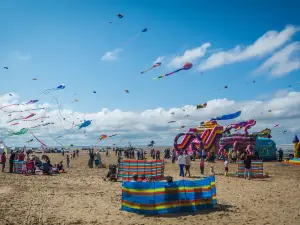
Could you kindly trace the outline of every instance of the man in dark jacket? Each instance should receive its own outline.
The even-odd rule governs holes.
[[[9,168],[9,172],[12,173],[13,173],[13,161],[15,160],[15,156],[16,156],[14,152],[12,150],[11,153],[9,161],[10,167]]]
[[[245,180],[248,174],[248,178],[250,181],[251,171],[251,159],[250,155],[247,155],[245,161],[244,159],[244,163],[245,171],[244,176]]]

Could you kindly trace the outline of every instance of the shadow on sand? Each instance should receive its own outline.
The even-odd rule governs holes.
[[[227,212],[231,210],[229,209],[233,207],[231,205],[221,204],[216,204],[214,208],[208,209],[210,208],[204,209],[202,209],[196,212],[181,212],[167,214],[153,215],[143,215],[146,217],[152,217],[169,218],[175,218],[187,216],[193,216],[205,214],[208,214],[216,212]]]

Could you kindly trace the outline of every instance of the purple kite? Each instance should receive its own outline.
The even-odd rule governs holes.
[[[183,67],[172,72],[165,74],[164,75],[153,78],[153,80],[155,80],[159,79],[164,78],[178,72],[182,70],[188,70],[192,68],[193,66],[193,64],[188,62],[186,62]]]

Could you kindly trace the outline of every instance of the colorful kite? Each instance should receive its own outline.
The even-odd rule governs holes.
[[[53,91],[61,90],[65,88],[65,86],[66,85],[62,84],[60,85],[55,88],[47,89],[43,92],[40,94],[48,94],[52,92]]]
[[[207,103],[202,104],[196,105],[196,109],[206,108],[207,107]]]
[[[23,120],[26,121],[36,121],[42,119],[51,118],[48,116],[44,116],[46,117],[40,117],[35,119],[29,120]]]
[[[23,112],[29,111],[33,111],[45,109],[46,108],[32,108],[34,109],[30,109],[18,111],[5,111],[3,112],[10,113]]]
[[[29,102],[25,103],[26,105],[35,103],[39,101],[40,100],[30,100]]]
[[[31,113],[31,114],[25,117],[25,119],[22,115],[20,118],[13,119],[7,122],[8,123],[19,120],[25,120],[32,117],[36,115],[35,113]]]
[[[105,135],[101,135],[98,140],[97,142],[99,142],[107,138],[109,136]]]
[[[147,28],[144,29],[140,32],[134,36],[128,39],[123,45],[124,48],[127,44],[128,44],[134,39],[136,38],[141,34],[145,32],[147,32]]]
[[[36,128],[41,126],[45,126],[50,125],[55,123],[52,122],[46,122],[48,123],[41,124],[31,127],[31,129]]]
[[[153,78],[153,80],[155,80],[159,79],[164,78],[178,72],[182,70],[188,70],[192,68],[193,64],[188,62],[186,62],[183,67],[172,72],[165,74],[164,75]]]
[[[30,131],[30,132],[35,139],[43,146],[41,147],[47,147],[46,144],[45,144],[41,141]]]
[[[22,135],[28,132],[28,129],[24,128],[20,129],[22,130],[16,132],[12,131],[8,134],[8,136],[21,135]]]
[[[1,109],[12,106],[19,106],[21,104],[9,104],[11,105],[2,106],[0,109]]]
[[[31,113],[31,114],[27,116],[24,118],[23,119],[25,120],[32,117],[36,115],[35,113]]]
[[[274,127],[274,128],[279,126],[279,124],[276,124]]]
[[[161,66],[161,62],[158,62],[156,63],[151,67],[141,72],[141,74],[143,74],[149,71],[154,68],[159,67],[157,66]]]
[[[214,118],[211,119],[211,121],[214,120],[225,120],[234,119],[240,116],[241,115],[241,111],[236,112],[231,114],[224,115]]]
[[[13,126],[20,124],[18,123],[12,123],[14,124],[10,124]]]

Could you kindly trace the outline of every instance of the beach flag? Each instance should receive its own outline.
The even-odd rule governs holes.
[[[206,108],[207,107],[207,103],[203,103],[205,104],[200,104],[196,105],[196,109]]]

